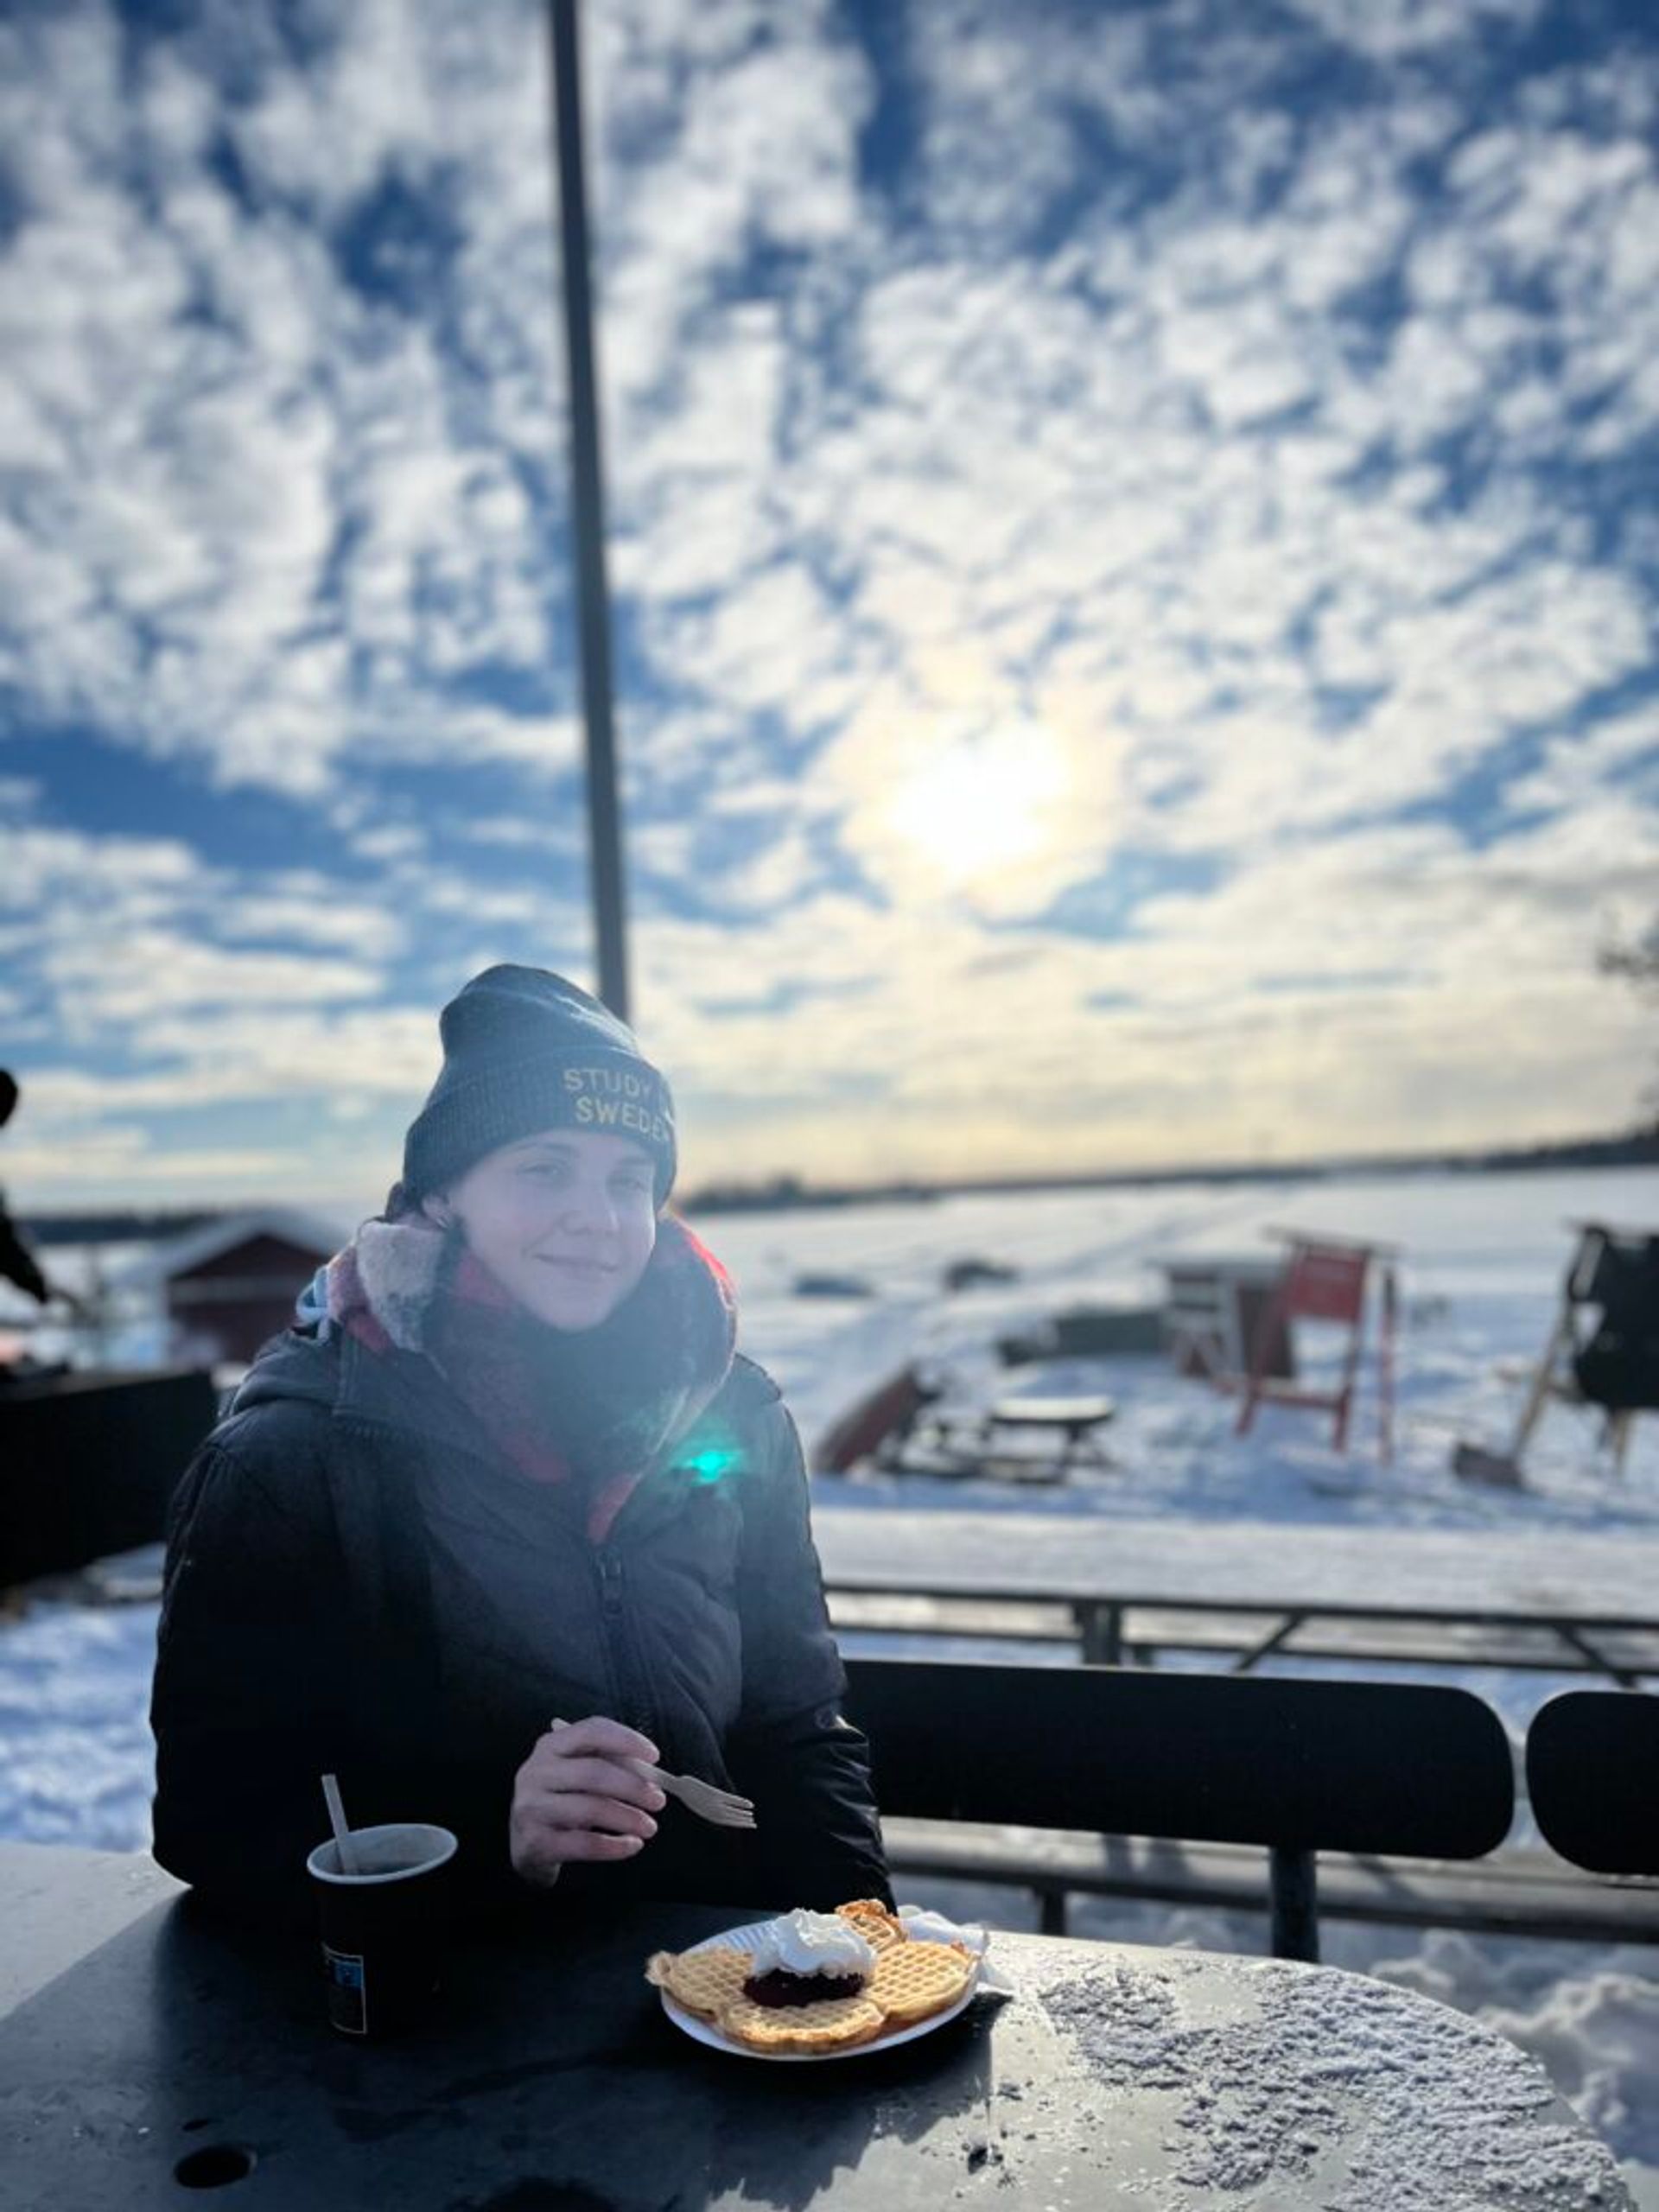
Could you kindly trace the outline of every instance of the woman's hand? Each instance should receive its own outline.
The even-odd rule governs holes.
[[[638,1759],[654,1765],[659,1758],[656,1747],[643,1736],[607,1718],[594,1716],[574,1724],[555,1721],[517,1772],[510,1821],[510,1856],[516,1873],[527,1881],[550,1886],[568,1860],[611,1861],[632,1858],[658,1831],[652,1814],[666,1802],[664,1793],[625,1762]]]

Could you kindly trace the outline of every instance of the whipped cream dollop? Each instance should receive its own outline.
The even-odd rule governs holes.
[[[876,1965],[874,1948],[849,1922],[837,1916],[799,1908],[770,1923],[756,1935],[752,1946],[751,1975],[756,1979],[778,1969],[798,1976],[821,1974],[869,1977]]]

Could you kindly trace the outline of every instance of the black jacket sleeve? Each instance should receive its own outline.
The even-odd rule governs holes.
[[[846,1681],[828,1618],[818,1560],[810,1534],[807,1483],[798,1437],[786,1408],[775,1397],[760,1414],[760,1429],[744,1491],[744,1528],[739,1563],[738,1597],[743,1637],[744,1700],[728,1754],[736,1785],[766,1809],[759,1830],[770,1900],[825,1910],[859,1896],[892,1900],[870,1777],[868,1742],[839,1713]]]
[[[197,1454],[173,1498],[151,1713],[157,1757],[153,1849],[161,1864],[219,1904],[259,1918],[296,1918],[308,1909],[305,1855],[328,1832],[319,1776],[351,1767],[350,1662],[342,1625],[351,1599],[320,1459],[302,1407],[246,1415],[223,1425]]]
[[[337,1773],[353,1827],[413,1819],[437,1821],[457,1834],[456,1903],[472,1916],[490,1916],[518,1901],[506,1847],[512,1768],[434,1740],[429,1602],[416,1530],[376,1499],[374,1468],[342,1459],[322,1409],[293,1402],[261,1408],[221,1424],[188,1471],[173,1502],[151,1713],[157,1756],[153,1845],[156,1859],[220,1910],[265,1923],[309,1924],[314,1910],[304,1860],[329,1832],[320,1777]]]

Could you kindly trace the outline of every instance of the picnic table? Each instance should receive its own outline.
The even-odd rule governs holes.
[[[1402,2203],[1632,2212],[1611,2155],[1559,2099],[1537,2064],[1497,2035],[1429,2000],[1362,1977],[1287,1963],[1007,1934],[992,1948],[1017,1991],[1010,2001],[976,1999],[961,2017],[900,2048],[830,2063],[767,2063],[702,2048],[671,2026],[640,1974],[652,1949],[683,1946],[753,1915],[690,1905],[645,1908],[608,1927],[558,1928],[519,1944],[472,1942],[458,1950],[442,2016],[404,2043],[360,2047],[335,2037],[323,2023],[310,1944],[234,1935],[202,1920],[149,1861],[48,1847],[0,1846],[0,1917],[29,1933],[0,1978],[0,2100],[10,2202],[98,2212],[179,2206],[188,2190],[238,2188],[264,2211],[617,2212],[615,2208],[752,2206],[931,2212],[940,2203],[1098,2209],[1179,2202],[1191,2212],[1269,2202],[1276,2212],[1383,2212]]]
[[[899,1451],[883,1463],[893,1471],[957,1478],[973,1476],[1046,1484],[1063,1482],[1077,1465],[1113,1464],[1097,1433],[1115,1415],[1115,1401],[1106,1394],[1016,1394],[999,1399],[976,1416],[946,1411],[924,1415]]]
[[[1245,1672],[1272,1653],[1599,1674],[1629,1688],[1659,1671],[1659,1540],[1638,1534],[1532,1530],[1433,1530],[1240,1522],[1188,1522],[1085,1515],[887,1510],[836,1506],[815,1513],[814,1532],[838,1627],[1075,1640],[1090,1663],[1150,1658],[1159,1648],[1218,1651]]]

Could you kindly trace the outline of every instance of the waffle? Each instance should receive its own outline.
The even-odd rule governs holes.
[[[804,2005],[777,2008],[763,2006],[740,1994],[721,2013],[719,2024],[726,2034],[757,2050],[771,2052],[821,2053],[867,2042],[880,2033],[887,2023],[882,2007],[865,1991],[854,1995],[819,2000]]]
[[[945,2009],[966,1991],[976,1970],[977,1960],[962,1946],[906,1939],[880,1950],[868,1993],[881,2009],[887,2026],[906,2026]]]
[[[909,1940],[902,1923],[876,1899],[857,1899],[836,1907],[837,1916],[849,1921],[878,1954],[887,1948]]]
[[[723,1946],[682,1953],[657,1952],[648,1961],[645,1978],[687,2011],[715,2024],[730,2038],[766,2054],[822,2055],[861,2044],[943,2012],[965,1993],[979,1963],[965,1947],[912,1939],[898,1919],[874,1900],[857,1900],[838,1909],[877,1953],[874,1971],[864,1990],[794,2006],[763,2006],[742,1993],[753,1961],[750,1952]]]
[[[718,2023],[728,2007],[739,1997],[753,1962],[750,1953],[725,1947],[678,1953],[658,1952],[647,1962],[646,1980],[666,1993],[688,2012]]]

